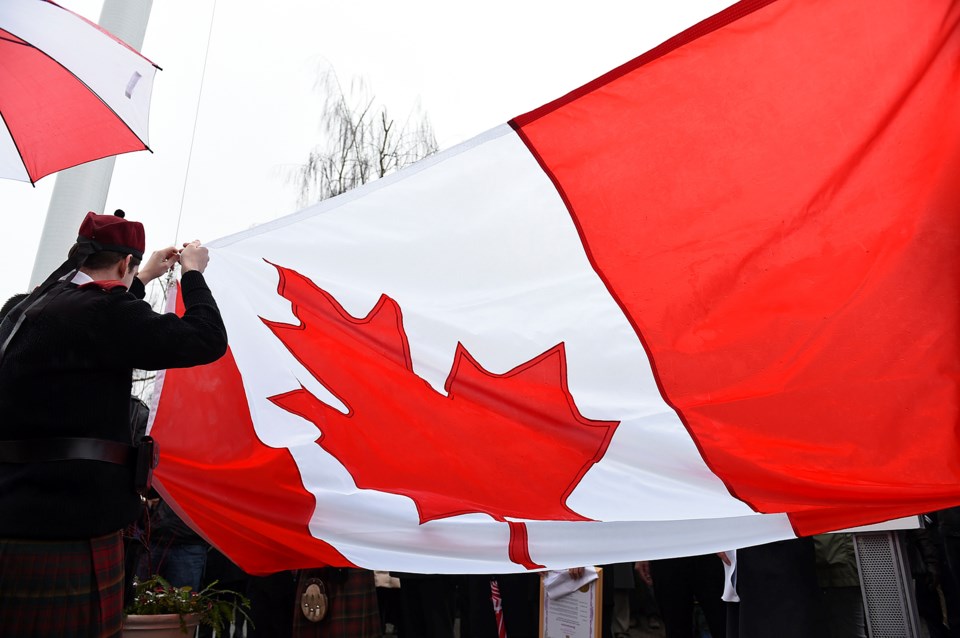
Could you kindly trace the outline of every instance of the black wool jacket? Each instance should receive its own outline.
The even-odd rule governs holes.
[[[87,437],[132,443],[129,415],[133,369],[153,370],[200,365],[215,361],[225,353],[228,339],[217,305],[201,273],[193,270],[182,275],[181,288],[185,310],[184,317],[154,312],[143,300],[144,285],[135,279],[130,291],[69,284],[38,313],[30,313],[9,345],[0,365],[0,440],[41,439],[51,437]],[[122,529],[137,517],[141,501],[134,488],[133,468],[99,461],[68,460],[27,464],[0,463],[0,538],[45,539],[80,539],[98,536]]]

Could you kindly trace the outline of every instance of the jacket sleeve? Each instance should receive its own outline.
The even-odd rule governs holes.
[[[116,313],[114,329],[118,339],[118,353],[123,359],[125,365],[144,370],[154,370],[202,365],[216,361],[227,351],[227,334],[217,304],[201,273],[191,270],[183,275],[181,281],[181,292],[185,309],[183,316],[179,317],[172,313],[158,314],[145,303],[127,298],[122,302],[122,309]]]
[[[130,294],[131,294],[136,298],[141,300],[145,298],[146,291],[145,286],[141,280],[138,277],[134,277],[129,289]]]

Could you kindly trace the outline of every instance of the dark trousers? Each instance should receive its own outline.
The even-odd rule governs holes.
[[[724,573],[722,562],[717,555],[705,555],[650,561],[650,567],[654,592],[668,638],[690,638],[694,635],[693,624],[695,600],[700,606],[708,623],[712,638],[726,638],[726,614],[722,600]]]
[[[820,602],[821,592],[817,582],[813,541],[809,538],[799,538],[737,550],[737,590],[740,598],[739,611],[739,638],[767,638],[772,635],[782,638],[806,638],[830,635],[823,627]]]
[[[947,568],[946,573],[941,576],[941,583],[946,602],[949,624],[954,635],[960,635],[960,506],[937,512],[939,523],[939,533],[943,549],[944,560]]]
[[[401,638],[454,638],[454,612],[456,591],[454,577],[443,575],[414,575],[400,574],[401,624],[399,628]]]
[[[254,626],[247,629],[248,638],[267,638],[292,635],[296,587],[295,572],[284,571],[266,576],[250,576],[247,586],[247,594],[251,602],[250,614]]]

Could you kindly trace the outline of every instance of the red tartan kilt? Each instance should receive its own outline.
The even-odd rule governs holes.
[[[379,638],[382,634],[373,572],[361,569],[346,568],[341,571],[328,568],[301,571],[295,600],[293,637],[298,638]],[[300,598],[306,587],[306,581],[315,576],[320,577],[323,581],[329,600],[327,615],[319,622],[311,622],[305,618],[300,609]],[[341,583],[339,578],[330,576],[339,571],[344,578]]]
[[[122,627],[123,565],[123,548],[120,531],[102,537],[75,541],[38,541],[0,538],[0,636],[7,638],[105,638],[119,636]]]

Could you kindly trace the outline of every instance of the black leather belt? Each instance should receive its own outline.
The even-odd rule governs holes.
[[[113,441],[89,438],[76,438],[62,437],[28,440],[0,441],[0,463],[9,463],[20,464],[50,462],[69,460],[92,460],[128,466],[133,466],[137,457],[137,447]]]

